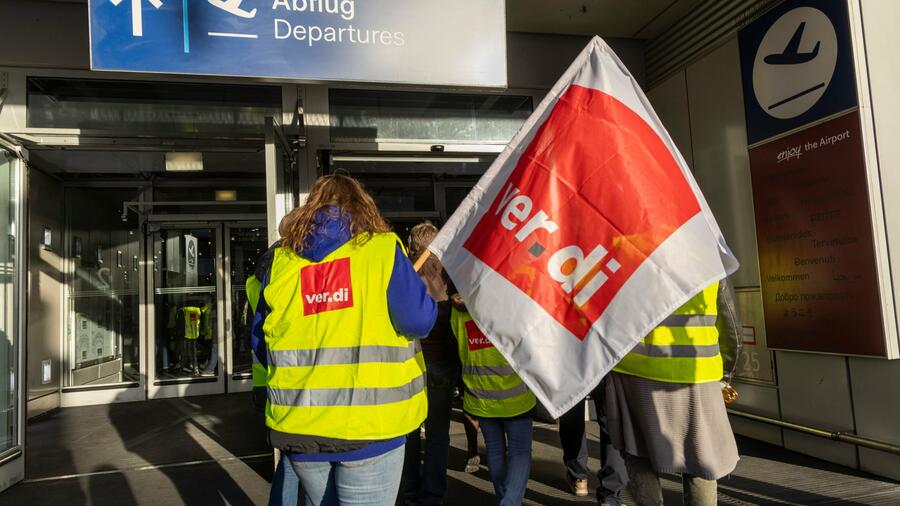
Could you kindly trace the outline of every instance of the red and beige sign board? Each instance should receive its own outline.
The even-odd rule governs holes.
[[[852,112],[750,150],[760,267],[768,346],[774,348],[858,355],[885,356],[885,348],[865,165],[858,112]]]

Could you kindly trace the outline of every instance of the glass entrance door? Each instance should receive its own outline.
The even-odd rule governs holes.
[[[0,491],[24,478],[24,394],[22,386],[24,377],[21,367],[23,363],[23,351],[21,346],[22,324],[19,310],[21,297],[22,277],[20,260],[22,253],[20,216],[22,209],[20,194],[22,175],[25,169],[23,160],[11,150],[5,150],[0,143],[0,226],[8,232],[0,235]]]
[[[253,313],[248,300],[246,289],[246,280],[255,273],[260,258],[267,248],[268,244],[265,224],[257,224],[234,224],[225,226],[226,250],[226,317],[225,325],[227,338],[230,343],[228,365],[228,392],[249,391],[252,387],[252,353],[250,346],[249,334]]]
[[[152,232],[152,257],[148,263],[152,272],[149,276],[152,305],[148,321],[151,354],[148,361],[150,381],[148,387],[149,398],[225,393],[225,368],[222,360],[225,343],[223,328],[223,258],[221,226],[208,224],[195,226],[181,224],[171,226],[163,226]]]

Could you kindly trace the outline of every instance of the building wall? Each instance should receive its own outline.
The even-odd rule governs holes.
[[[61,359],[60,355],[63,324],[62,317],[63,245],[64,195],[61,183],[39,171],[28,170],[28,190],[31,196],[27,205],[27,239],[28,265],[26,292],[27,308],[26,349],[27,416],[32,417],[59,406],[60,377]],[[50,228],[53,243],[49,249],[42,246],[44,228]],[[45,361],[49,361],[50,373],[49,382],[44,376]]]
[[[711,206],[728,241],[743,265],[733,278],[744,303],[759,309],[759,272],[737,38],[733,36],[723,44],[652,88],[647,94],[679,148],[683,152]],[[774,383],[736,381],[741,398],[733,408],[831,431],[843,431],[900,445],[897,423],[900,415],[900,360],[894,361],[759,349],[774,362]],[[900,129],[900,102],[895,91],[900,75],[893,53],[900,40],[895,28],[900,21],[900,4],[887,0],[865,1],[856,5],[864,27],[855,45],[866,48],[863,55],[870,76],[860,79],[871,84],[873,125],[882,142],[876,142],[889,239],[900,240],[900,234],[891,234],[891,227],[900,226],[900,203],[900,178],[895,169],[900,161],[900,145],[890,138]],[[900,480],[900,456],[810,436],[732,416],[734,432],[786,447],[811,456]]]
[[[861,91],[864,126],[871,134],[867,148],[870,165],[876,166],[881,185],[880,191],[884,223],[891,260],[895,301],[894,308],[898,307],[900,293],[897,289],[898,261],[896,252],[900,251],[900,173],[900,145],[897,141],[897,133],[900,129],[900,97],[897,93],[897,84],[900,80],[900,68],[897,64],[896,48],[900,46],[900,3],[892,0],[852,0],[851,4],[851,18],[858,20],[854,36],[857,55],[858,85]],[[864,436],[900,445],[900,360],[886,361],[861,358],[848,358],[850,390],[857,433]],[[866,449],[859,449],[860,469],[900,480],[900,456]]]
[[[5,23],[0,33],[0,67],[16,67],[70,69],[88,69],[90,65],[88,28],[86,4],[43,0],[3,0],[0,4],[0,19],[16,19],[22,22]],[[549,89],[588,42],[589,37],[519,33],[510,33],[508,37],[508,72],[510,88]],[[644,74],[642,41],[610,38],[609,42],[642,84]]]

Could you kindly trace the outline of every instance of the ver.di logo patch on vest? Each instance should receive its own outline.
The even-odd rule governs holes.
[[[481,330],[477,326],[473,320],[467,320],[464,325],[465,325],[468,342],[468,348],[470,352],[493,347],[493,345]]]
[[[335,261],[306,266],[301,269],[301,293],[303,300],[304,316],[353,307],[353,298],[349,258],[342,258]]]

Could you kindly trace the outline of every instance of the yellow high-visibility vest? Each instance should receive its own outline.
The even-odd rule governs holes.
[[[205,339],[213,339],[212,333],[213,331],[212,321],[213,307],[212,303],[208,302],[201,307],[201,333]]]
[[[262,292],[270,311],[263,325],[268,353],[266,423],[271,429],[286,433],[354,440],[382,440],[401,436],[420,426],[426,415],[425,366],[419,343],[398,335],[391,322],[386,293],[392,273],[399,238],[391,233],[377,234],[362,244],[352,239],[319,262],[305,259],[288,248],[278,248],[275,252],[268,283]]]
[[[530,411],[536,404],[536,398],[501,354],[477,327],[468,312],[458,310],[454,307],[451,312],[451,326],[458,342],[459,355],[462,363],[462,375],[466,388],[463,401],[464,410],[472,415],[488,418],[505,418],[517,416]]]
[[[252,325],[253,319],[253,315],[255,315],[260,297],[260,292],[262,285],[261,281],[253,274],[246,280],[246,292],[251,311],[250,324]],[[252,381],[253,387],[266,387],[267,369],[259,360],[254,350],[251,350],[252,364]]]
[[[696,384],[720,381],[723,376],[723,362],[718,345],[719,331],[716,326],[718,316],[717,299],[719,282],[715,282],[680,307],[651,332],[627,355],[619,363],[613,371],[658,381],[673,383]]]
[[[200,332],[200,321],[202,312],[200,308],[193,306],[188,306],[181,308],[184,314],[185,332],[185,338],[189,340],[195,340],[199,338]]]

